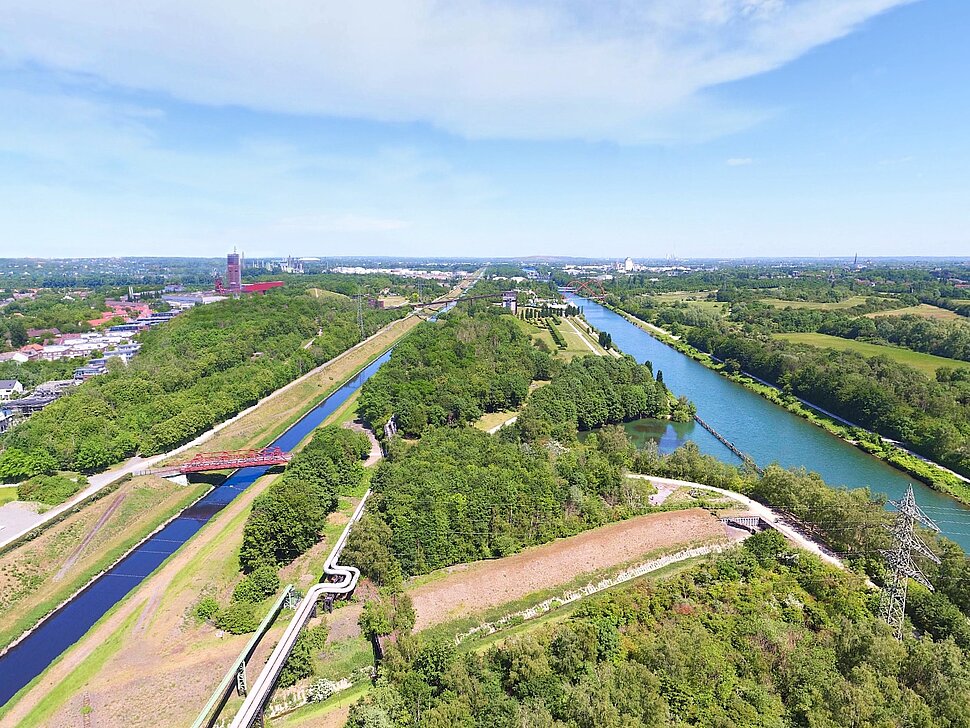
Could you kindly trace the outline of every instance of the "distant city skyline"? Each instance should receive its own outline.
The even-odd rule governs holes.
[[[553,3],[549,0],[450,3],[367,1],[337,7],[297,0],[274,10],[273,23],[257,3],[131,2],[116,6],[10,0],[0,18],[0,257],[223,256],[235,246],[252,258],[296,256],[565,256],[634,258],[961,256],[970,254],[969,166],[970,58],[962,33],[970,20],[970,5],[960,0],[657,0]]]

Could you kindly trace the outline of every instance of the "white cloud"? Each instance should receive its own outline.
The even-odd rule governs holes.
[[[709,88],[776,68],[813,48],[847,34],[874,15],[912,0],[608,0],[597,2],[538,0],[358,0],[354,3],[301,0],[269,4],[255,0],[131,0],[121,3],[80,3],[75,0],[0,0],[0,62],[13,67],[28,64],[79,74],[119,86],[159,92],[200,104],[233,105],[287,113],[334,115],[390,121],[425,121],[452,132],[473,137],[612,139],[633,142],[716,135],[754,122],[763,112],[716,108],[704,92]]]
[[[740,166],[747,166],[753,164],[753,159],[749,157],[736,157],[732,158],[728,158],[725,162],[727,166],[735,167]]]

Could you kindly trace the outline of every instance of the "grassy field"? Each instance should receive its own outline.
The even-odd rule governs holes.
[[[662,303],[675,303],[683,301],[706,301],[709,295],[717,293],[713,290],[711,291],[684,291],[653,293],[647,293],[646,295]]]
[[[350,298],[344,294],[332,291],[316,288],[311,288],[306,292],[314,298],[337,298],[347,300]]]
[[[913,351],[897,347],[875,344],[816,333],[787,333],[775,335],[791,342],[844,351],[854,351],[868,357],[884,355],[898,362],[912,366],[931,378],[935,378],[935,372],[940,366],[970,368],[970,362],[966,362]]]
[[[486,432],[493,428],[502,424],[517,414],[517,411],[507,410],[493,412],[485,414],[475,422],[473,426],[478,429]]]
[[[950,310],[938,307],[928,304],[919,304],[919,305],[902,308],[890,311],[874,312],[865,315],[870,318],[881,316],[899,316],[911,314],[933,319],[946,320],[954,320],[967,321],[966,318]]]
[[[0,505],[10,502],[17,499],[17,486],[5,486],[0,488]]]
[[[839,302],[791,301],[773,298],[767,298],[761,299],[761,302],[774,307],[783,309],[789,307],[796,309],[841,310],[851,308],[865,303],[867,297],[861,296],[854,296]]]
[[[563,350],[555,349],[564,360],[568,361],[577,356],[596,355],[605,355],[606,351],[601,347],[593,336],[587,332],[579,319],[574,317],[560,318],[560,322],[556,327],[567,343],[567,347]],[[592,346],[591,350],[586,341]]]

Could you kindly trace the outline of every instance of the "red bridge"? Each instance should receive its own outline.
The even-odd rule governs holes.
[[[146,471],[145,474],[166,475],[183,474],[208,471],[260,466],[271,466],[289,463],[292,455],[278,447],[267,447],[269,448],[207,453],[199,453],[187,462]]]

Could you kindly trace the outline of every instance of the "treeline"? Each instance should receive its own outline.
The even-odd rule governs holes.
[[[245,524],[239,558],[242,571],[253,572],[263,567],[276,567],[288,563],[317,543],[328,517],[336,508],[338,494],[350,492],[362,482],[364,475],[362,461],[370,451],[370,442],[366,435],[346,428],[329,426],[317,430],[308,444],[292,458],[283,474],[276,480],[255,501]]]
[[[907,638],[899,644],[873,612],[875,603],[859,579],[831,568],[803,552],[793,552],[777,534],[770,532],[750,538],[743,546],[704,565],[658,582],[642,582],[583,601],[570,618],[501,642],[485,650],[458,654],[452,642],[403,635],[389,647],[375,688],[350,709],[348,728],[419,725],[423,728],[543,726],[569,728],[642,728],[693,726],[749,726],[787,728],[794,726],[959,726],[970,725],[970,659],[954,642]]]
[[[524,547],[545,542],[644,511],[648,506],[647,496],[625,483],[621,475],[628,453],[614,451],[608,442],[592,438],[590,443],[555,454],[542,447],[524,447],[468,427],[431,429],[414,445],[394,440],[388,458],[380,465],[371,482],[374,493],[364,521],[353,530],[344,554],[346,559],[381,584],[392,584],[400,575],[409,576],[460,563],[508,555]]]
[[[937,381],[930,380],[914,369],[883,356],[866,357],[854,352],[842,352],[791,343],[768,337],[742,337],[709,329],[694,329],[687,336],[688,343],[721,359],[731,371],[744,370],[812,403],[884,436],[904,443],[918,453],[965,475],[970,475],[970,384],[959,373],[948,372]]]
[[[455,309],[441,321],[422,324],[397,345],[389,361],[363,386],[359,403],[359,412],[378,432],[393,414],[399,430],[405,436],[418,436],[427,428],[475,421],[484,413],[518,407],[525,398],[534,379],[548,379],[554,366],[550,354],[537,350],[512,318],[485,307],[474,312]]]
[[[356,321],[356,306],[350,301],[319,299],[282,289],[263,296],[250,296],[195,308],[141,335],[142,349],[128,366],[112,359],[108,374],[93,378],[5,434],[3,446],[30,454],[47,453],[61,469],[96,472],[136,453],[147,456],[162,453],[180,445],[258,401],[262,397],[349,348],[361,338]],[[369,310],[364,313],[365,334],[372,333],[404,312]]]
[[[913,314],[868,317],[861,314],[866,311],[837,311],[813,309],[775,309],[763,306],[741,306],[732,310],[731,319],[772,332],[817,332],[849,339],[858,339],[878,343],[898,345],[916,351],[959,360],[970,361],[970,322],[934,319]]]
[[[545,438],[572,439],[578,430],[588,430],[607,424],[624,422],[645,417],[665,418],[674,414],[677,419],[689,419],[693,412],[686,399],[672,404],[670,395],[662,383],[655,380],[650,366],[637,364],[632,357],[606,357],[587,356],[575,358],[553,377],[549,385],[537,389],[530,397],[516,424],[526,441],[537,441]]]
[[[787,470],[771,464],[761,476],[753,470],[728,466],[711,456],[703,455],[692,442],[669,454],[660,455],[653,446],[636,453],[632,468],[642,473],[697,482],[746,493],[757,500],[790,515],[811,535],[867,574],[878,583],[884,583],[886,576],[882,550],[890,547],[890,534],[887,527],[893,515],[885,509],[885,499],[873,496],[868,489],[831,488],[817,474],[800,469]],[[923,559],[919,565],[937,589],[934,593],[913,585],[907,605],[907,613],[917,628],[940,639],[952,638],[965,649],[970,650],[970,559],[956,543],[930,532],[923,532],[923,537],[940,559],[940,565]]]

